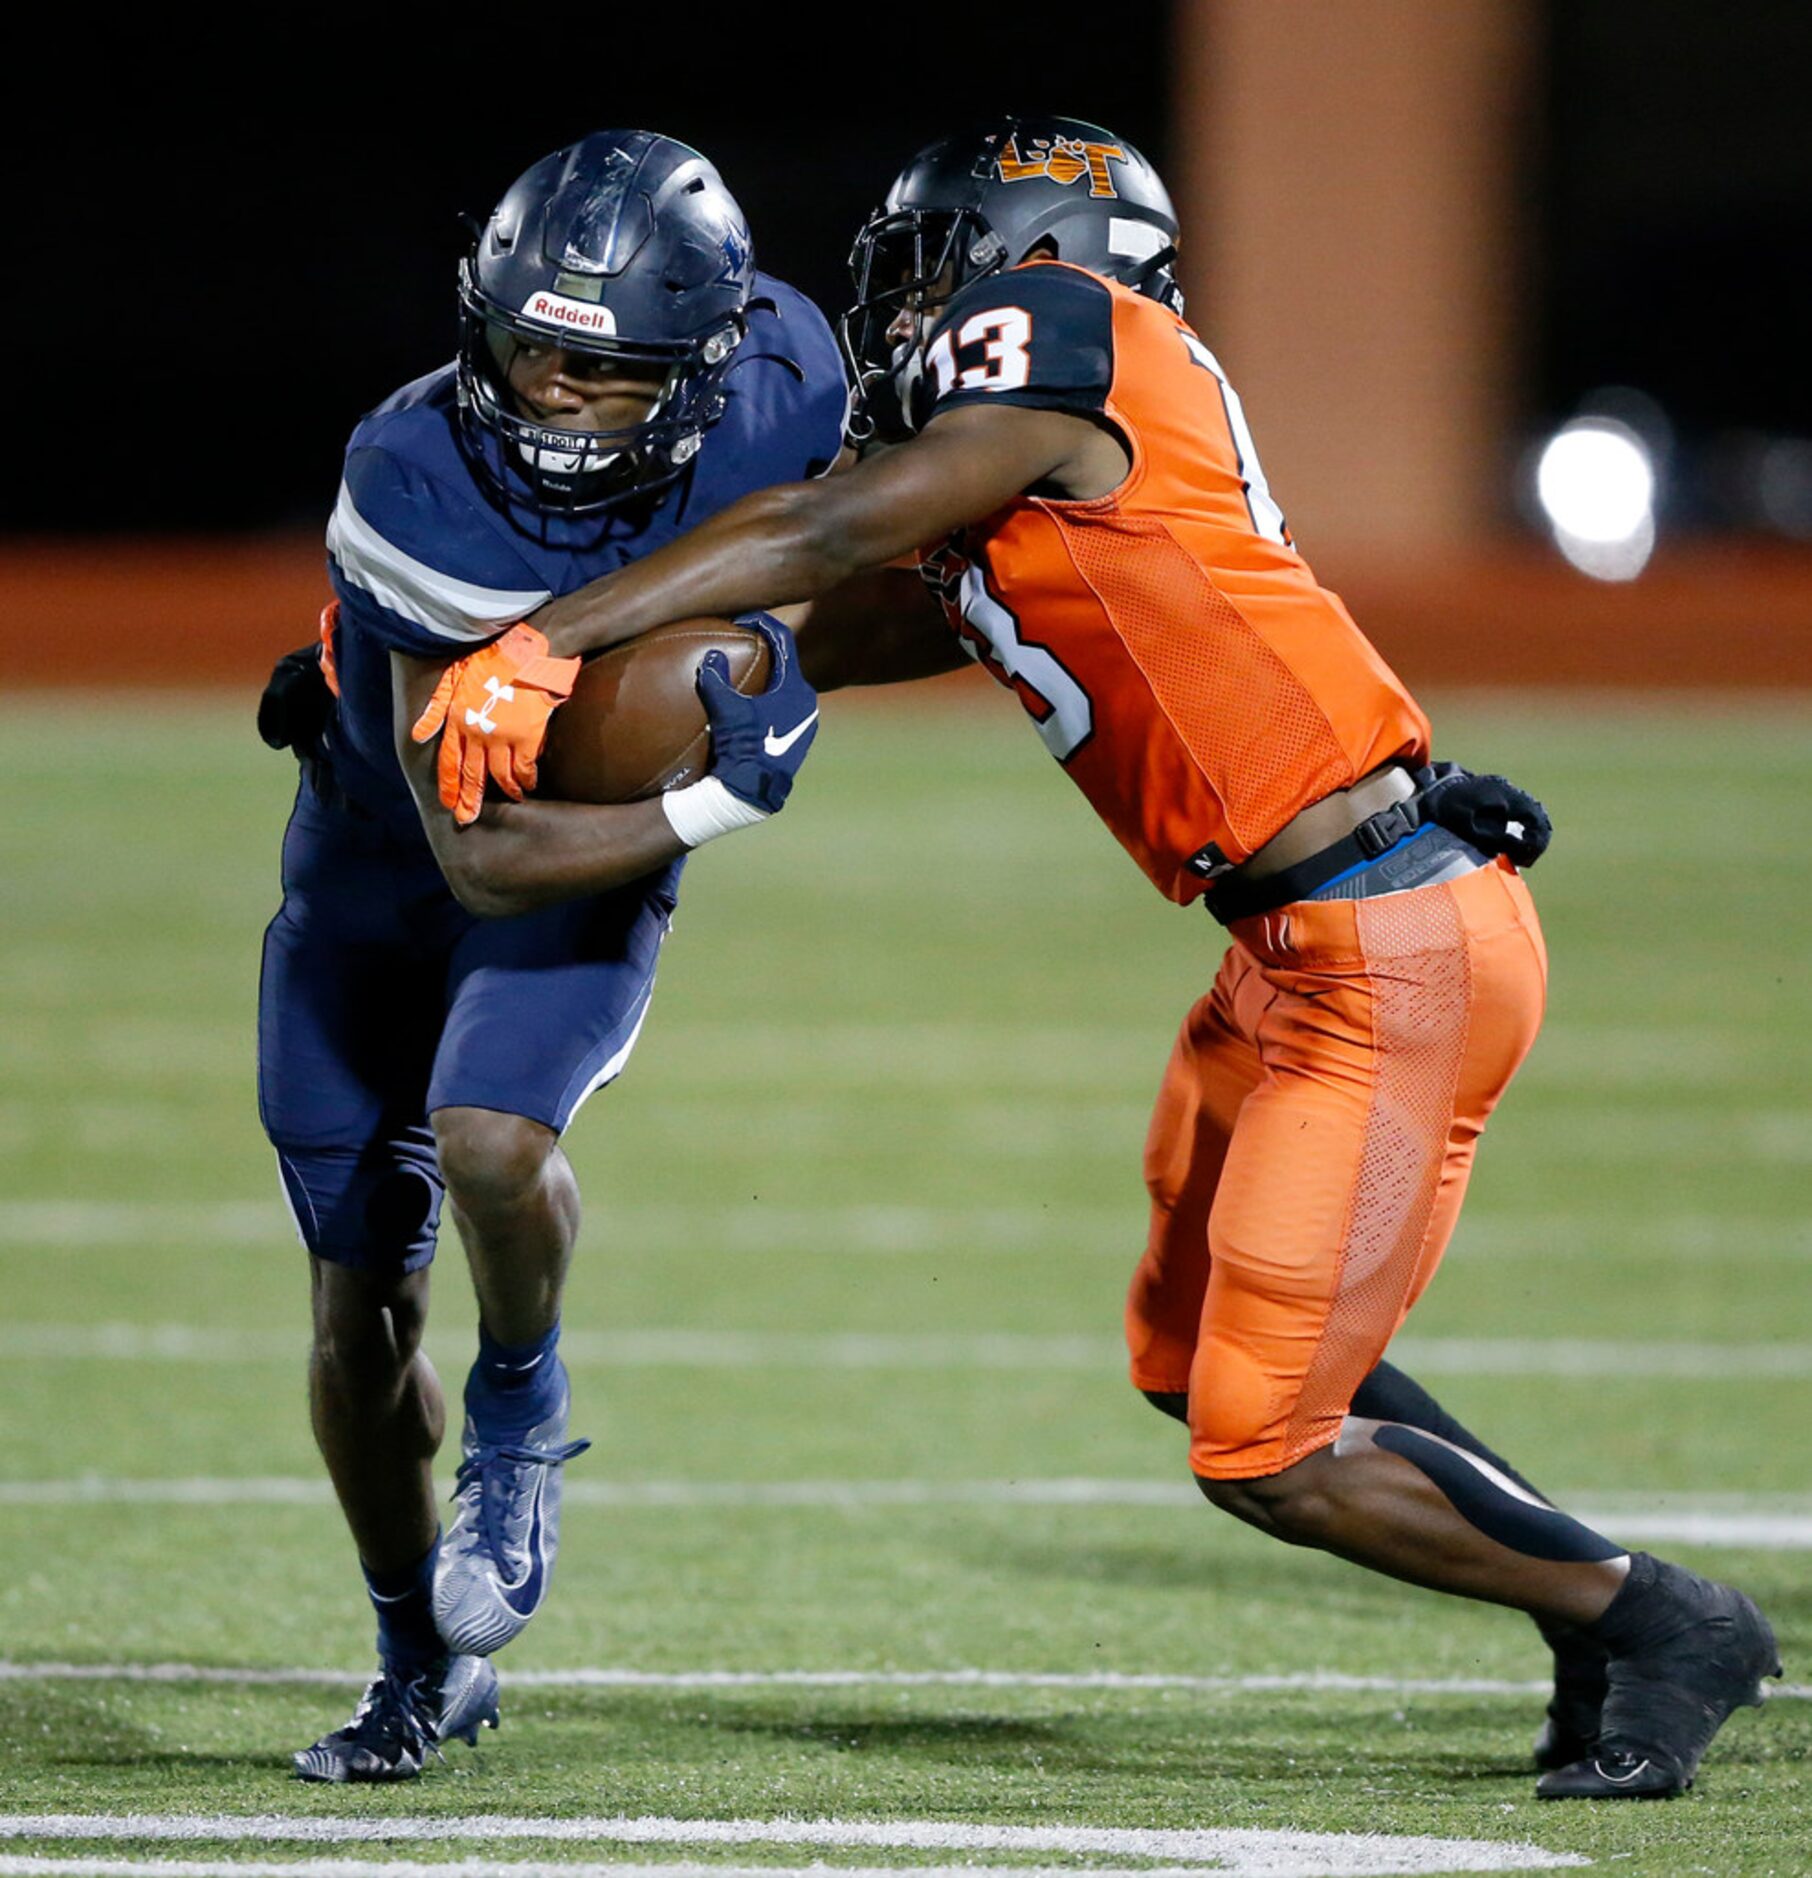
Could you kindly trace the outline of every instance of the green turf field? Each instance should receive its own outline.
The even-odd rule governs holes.
[[[287,1780],[288,1753],[345,1717],[369,1651],[369,1617],[304,1422],[305,1279],[253,1109],[252,1034],[258,934],[271,909],[289,766],[255,744],[246,707],[55,702],[9,733],[16,783],[0,826],[0,1814],[0,1870],[321,1871],[351,1858],[398,1876],[417,1862],[896,1868],[926,1863],[1327,1874],[1512,1868],[1447,1841],[1542,1849],[1631,1874],[1812,1872],[1812,1491],[1805,1438],[1812,1419],[1812,908],[1793,820],[1812,797],[1812,722],[1804,712],[1602,700],[1447,703],[1442,752],[1513,771],[1547,798],[1561,832],[1535,880],[1554,958],[1550,1026],[1491,1131],[1456,1248],[1404,1339],[1403,1361],[1532,1476],[1631,1537],[1755,1590],[1782,1633],[1790,1693],[1721,1736],[1693,1796],[1670,1807],[1538,1807],[1524,1766],[1543,1663],[1524,1620],[1405,1589],[1247,1533],[1194,1499],[1179,1436],[1123,1384],[1117,1341],[1121,1291],[1143,1234],[1138,1148],[1175,1022],[1213,973],[1217,929],[1158,900],[1000,699],[950,714],[831,704],[820,748],[784,820],[698,857],[635,1063],[568,1138],[590,1206],[568,1309],[579,1431],[598,1443],[572,1470],[559,1587],[537,1625],[505,1655],[505,1729],[403,1790],[309,1790]],[[471,1344],[468,1292],[449,1231],[431,1350],[456,1382]],[[1402,1835],[1414,1843],[1158,1837],[1163,1831]]]

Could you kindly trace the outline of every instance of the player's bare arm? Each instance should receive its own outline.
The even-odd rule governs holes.
[[[599,650],[671,620],[813,601],[847,581],[988,516],[1026,491],[1047,484],[1052,495],[1083,500],[1108,493],[1125,477],[1130,457],[1114,433],[1074,413],[1004,405],[956,409],[940,415],[921,435],[835,476],[756,492],[662,550],[539,610],[534,621],[555,656]]]
[[[859,573],[815,601],[788,611],[797,641],[802,672],[818,691],[906,682],[960,669],[971,663],[961,641],[951,634],[939,608],[915,568],[885,567]]]
[[[461,827],[439,799],[434,747],[415,741],[411,732],[437,686],[445,666],[392,652],[396,747],[431,847],[452,892],[468,910],[483,917],[501,917],[605,891],[648,874],[685,850],[658,800],[603,806],[532,800],[514,802],[489,796],[477,821]]]

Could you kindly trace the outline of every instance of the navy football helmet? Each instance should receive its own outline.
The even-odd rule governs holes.
[[[849,260],[857,301],[840,322],[843,346],[857,388],[852,436],[904,435],[908,386],[929,322],[923,317],[975,279],[1016,264],[1038,249],[1144,293],[1180,313],[1184,301],[1173,271],[1179,235],[1174,207],[1156,171],[1130,143],[1098,125],[1067,117],[1007,115],[967,133],[937,141],[918,152],[898,175],[881,206],[859,232]],[[905,309],[916,315],[914,337],[903,341],[893,333]]]
[[[499,500],[562,515],[600,510],[666,485],[681,473],[724,408],[723,378],[746,329],[745,312],[754,280],[753,246],[746,220],[711,163],[685,144],[644,131],[603,131],[545,157],[511,186],[475,240],[459,271],[460,335],[457,384],[462,440],[477,470]],[[609,432],[566,429],[522,415],[508,385],[508,369],[519,347],[552,345],[614,363],[651,378],[655,401],[643,422]]]

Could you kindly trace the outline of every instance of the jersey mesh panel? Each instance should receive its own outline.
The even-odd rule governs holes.
[[[1419,1267],[1439,1186],[1467,1041],[1470,1000],[1469,958],[1462,917],[1450,888],[1434,887],[1357,903],[1358,931],[1373,984],[1375,1079],[1336,1293],[1286,1434],[1285,1453],[1292,1460],[1325,1441],[1347,1411],[1353,1393],[1395,1330]]]
[[[1156,519],[1116,516],[1111,526],[1072,519],[1052,510],[1075,565],[1093,590],[1166,715],[1221,800],[1232,835],[1250,851],[1269,839],[1299,808],[1357,780],[1351,763],[1308,688],[1206,576],[1199,564]]]

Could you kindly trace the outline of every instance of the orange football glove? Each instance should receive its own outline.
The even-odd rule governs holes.
[[[544,634],[525,624],[518,624],[485,649],[449,664],[411,733],[414,741],[423,744],[439,733],[438,776],[439,798],[461,825],[475,821],[480,811],[487,776],[510,798],[518,801],[535,786],[537,763],[552,711],[569,696],[581,665],[580,658],[552,658]]]
[[[341,695],[336,663],[334,638],[341,604],[336,597],[323,607],[319,620],[319,660],[322,676],[330,692],[337,698]]]

